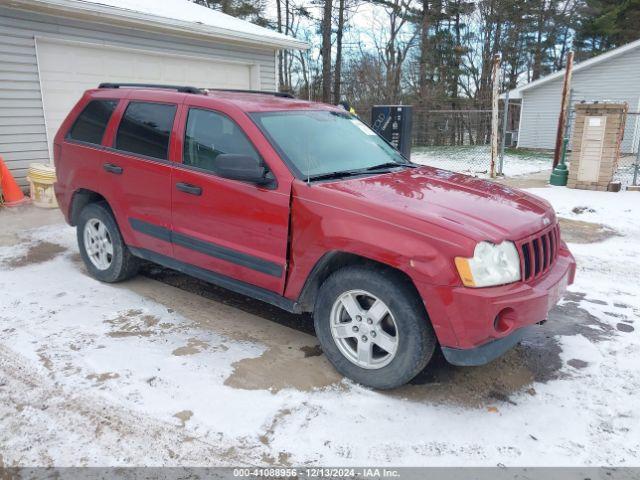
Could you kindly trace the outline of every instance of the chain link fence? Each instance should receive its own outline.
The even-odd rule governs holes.
[[[488,177],[491,169],[492,109],[462,110],[424,110],[416,109],[414,115],[412,161],[445,169],[477,176]],[[497,138],[498,156],[495,160],[495,171],[498,175],[513,176],[535,173],[551,169],[552,155],[548,152],[517,149],[517,120],[519,116],[519,106],[511,104],[505,119],[504,102],[500,102],[498,114],[498,134]]]
[[[419,163],[449,170],[476,175],[489,175],[491,156],[491,131],[492,113],[491,109],[463,110],[435,110],[414,108],[413,118],[412,161]]]
[[[640,149],[637,144],[638,138],[632,138],[627,144],[631,146],[630,150],[623,147],[613,179],[613,181],[619,181],[623,189],[629,186],[636,186],[640,185]],[[627,112],[625,135],[632,133],[635,137],[640,134],[640,112]]]
[[[489,177],[491,168],[492,114],[491,108],[465,109],[433,109],[421,108],[414,105],[411,160],[418,163],[476,176]],[[509,177],[543,172],[550,173],[553,162],[553,150],[517,148],[520,111],[520,103],[509,103],[506,120],[503,101],[501,100],[498,117],[498,155],[496,159],[495,172]],[[632,111],[627,114],[626,125],[618,167],[613,180],[620,181],[624,189],[630,185],[640,185],[640,157],[638,145],[640,137],[640,112]],[[632,103],[627,99],[592,99],[573,90],[570,104],[566,134],[571,140],[575,113],[575,105],[584,102]],[[371,120],[371,107],[359,105],[356,109],[361,118],[369,124]],[[558,120],[557,112],[547,112],[548,121],[555,126]],[[572,145],[569,141],[566,159],[570,163]]]
[[[475,176],[489,177],[491,169],[492,113],[491,108],[467,109],[433,109],[421,108],[413,105],[413,119],[411,161],[417,163]],[[519,116],[519,105],[510,103],[506,123],[504,116],[504,102],[501,101],[498,115],[498,155],[495,166],[495,172],[507,176],[530,174],[552,169],[552,154],[546,151],[539,151],[516,149],[517,141],[517,123]],[[371,106],[360,105],[355,107],[359,116],[367,123],[371,123]]]
[[[636,186],[640,185],[640,163],[639,165],[640,158],[638,154],[624,154],[619,158],[617,169],[614,175],[613,180],[614,182],[619,181],[621,184],[623,189],[629,186]]]

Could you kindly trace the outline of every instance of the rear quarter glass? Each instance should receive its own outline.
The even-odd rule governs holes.
[[[115,100],[92,100],[83,110],[73,124],[67,135],[68,139],[94,144],[101,144],[108,123],[119,101]]]

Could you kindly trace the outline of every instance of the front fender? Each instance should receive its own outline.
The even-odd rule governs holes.
[[[465,239],[456,240],[455,236],[440,240],[413,230],[388,223],[381,219],[299,197],[294,194],[292,205],[290,254],[288,276],[285,296],[294,300],[298,299],[310,275],[326,255],[333,252],[341,252],[377,262],[401,271],[409,277],[422,297],[426,309],[439,339],[446,344],[456,343],[455,335],[447,318],[431,314],[431,308],[426,294],[434,286],[458,286],[460,282],[453,259],[457,253],[466,247]]]

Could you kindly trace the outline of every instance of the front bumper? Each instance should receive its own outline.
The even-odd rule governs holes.
[[[425,298],[433,300],[426,304],[437,334],[445,357],[451,363],[457,365],[483,365],[502,355],[520,341],[527,327],[546,320],[550,309],[560,300],[568,285],[573,283],[576,266],[574,258],[566,247],[560,250],[556,263],[545,276],[531,283],[521,282],[505,286],[475,289],[463,287],[449,288],[447,292],[441,287]],[[450,327],[440,335],[437,326],[446,324]]]
[[[477,366],[486,364],[501,356],[516,345],[523,338],[525,334],[531,327],[521,327],[505,337],[493,340],[474,348],[466,349],[462,349],[447,347],[441,347],[443,354],[448,362],[454,365],[461,366]]]

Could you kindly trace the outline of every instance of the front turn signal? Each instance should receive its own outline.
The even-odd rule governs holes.
[[[458,271],[460,277],[465,287],[474,287],[476,286],[471,270],[469,263],[469,259],[462,257],[455,257],[455,264]]]

